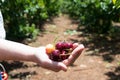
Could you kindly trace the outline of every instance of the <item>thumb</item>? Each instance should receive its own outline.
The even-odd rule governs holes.
[[[84,45],[82,44],[81,44],[77,47],[76,47],[68,58],[69,59],[64,60],[63,63],[65,63],[67,66],[73,64],[75,61],[80,55],[84,49]]]

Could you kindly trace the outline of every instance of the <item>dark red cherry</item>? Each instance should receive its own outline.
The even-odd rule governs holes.
[[[60,55],[60,51],[56,49],[56,51],[55,49],[52,53],[53,56],[59,56]]]
[[[58,42],[55,47],[57,47],[55,48],[61,50],[62,48],[62,42]]]

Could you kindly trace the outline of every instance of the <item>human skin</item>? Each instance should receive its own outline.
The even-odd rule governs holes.
[[[81,44],[80,44],[77,46],[75,48],[71,54],[68,59],[64,60],[61,62],[56,62],[51,60],[46,53],[45,48],[44,46],[37,47],[33,47],[20,43],[7,40],[1,39],[0,40],[0,61],[5,60],[23,61],[27,61],[34,62],[40,65],[40,67],[41,67],[57,72],[63,70],[63,71],[67,71],[67,67],[71,64],[74,63],[74,62],[80,55],[84,49],[84,46]]]

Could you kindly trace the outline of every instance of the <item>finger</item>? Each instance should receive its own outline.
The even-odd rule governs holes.
[[[66,71],[67,71],[67,66],[61,62],[56,62],[51,60],[47,60],[49,61],[43,63],[45,64],[41,66],[43,67],[50,70],[57,72],[61,70]]]
[[[80,45],[78,43],[74,43],[73,46],[73,50]]]
[[[69,59],[64,60],[63,63],[64,63],[68,66],[74,63],[75,61],[80,55],[84,49],[84,45],[82,44],[81,44],[77,47],[76,47],[68,58]]]

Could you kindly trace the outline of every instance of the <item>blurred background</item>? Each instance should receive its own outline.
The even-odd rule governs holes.
[[[25,44],[32,46],[38,46],[45,45],[49,43],[52,43],[56,37],[59,37],[58,40],[63,40],[81,43],[85,45],[86,49],[86,50],[75,63],[75,64],[70,66],[68,71],[66,72],[62,72],[62,71],[57,73],[47,70],[40,68],[37,64],[29,62],[9,61],[2,61],[0,62],[4,65],[9,76],[9,80],[99,80],[120,80],[120,1],[118,0],[0,0],[0,8],[3,15],[4,20],[4,24],[6,31],[7,35],[6,39],[19,42]]]

